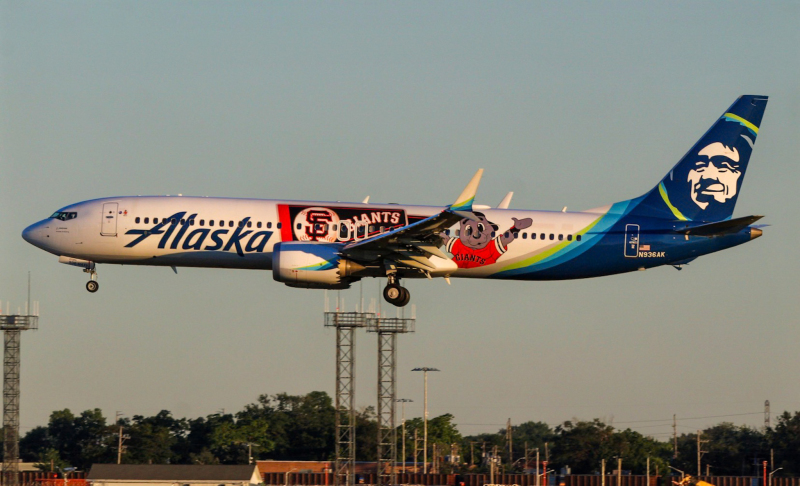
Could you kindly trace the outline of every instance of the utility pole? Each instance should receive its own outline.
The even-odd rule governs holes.
[[[474,445],[477,443],[474,441],[470,441],[470,446],[471,458],[470,465],[474,465]]]
[[[414,474],[416,474],[420,471],[417,470],[417,458],[419,455],[419,437],[418,439],[417,434],[419,431],[415,426],[414,431]]]
[[[647,458],[646,469],[646,486],[650,486],[650,457],[648,454]]]
[[[678,455],[677,442],[677,427],[676,414],[674,414],[673,417],[673,427],[672,425],[673,431],[673,459],[677,459]]]
[[[429,367],[413,368],[412,371],[423,371],[424,377],[424,412],[423,435],[423,472],[427,474],[427,431],[428,409],[428,401],[427,397],[428,393],[428,379],[427,374],[430,370],[432,372],[441,371],[437,369]]]
[[[401,472],[404,473],[406,472],[406,435],[405,422],[404,409],[405,403],[414,402],[410,399],[401,398],[396,401],[401,403],[401,416],[402,438],[402,467]]]
[[[771,425],[770,418],[770,404],[769,400],[766,400],[764,406],[765,406],[764,415],[764,423],[765,431],[769,429]]]
[[[524,443],[525,450],[524,463],[523,468],[523,472],[528,469],[528,454],[529,456],[528,448],[528,444],[526,440]]]
[[[540,449],[536,448],[536,464],[535,468],[536,476],[535,486],[540,486],[539,467],[539,450]]]
[[[617,486],[621,486],[621,482],[622,464],[622,458],[618,456],[617,476]]]
[[[119,425],[118,440],[118,444],[117,465],[121,464],[121,460],[123,448],[123,427],[120,423],[120,419],[123,413],[117,410],[115,417],[115,422]]]
[[[606,461],[605,459],[601,459],[601,486],[605,486],[605,477],[606,465]]]
[[[507,421],[506,434],[507,450],[508,454],[507,461],[509,467],[513,467],[513,443],[512,430],[510,418],[509,417]]]
[[[699,477],[701,474],[701,459],[702,455],[708,451],[701,451],[702,444],[707,443],[709,440],[701,440],[701,432],[699,429],[697,432],[697,476]]]

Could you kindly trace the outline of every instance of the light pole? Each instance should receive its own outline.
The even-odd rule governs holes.
[[[402,461],[402,468],[401,472],[404,473],[406,472],[406,437],[405,428],[404,407],[405,403],[413,402],[413,400],[409,399],[402,398],[395,401],[401,403],[401,417],[402,439],[402,451],[401,455]]]
[[[441,371],[439,369],[427,367],[422,367],[420,368],[415,368],[411,371],[422,371],[424,375],[424,413],[423,436],[423,473],[427,474],[427,423],[428,415],[427,404],[428,382],[427,375],[428,371],[435,372]]]
[[[782,469],[784,468],[778,468],[769,473],[769,477],[768,486],[771,486],[772,484],[772,478],[773,474]]]
[[[286,473],[285,480],[285,486],[288,486],[290,473],[298,469],[296,468],[292,468]]]
[[[685,472],[681,470],[671,466],[667,466],[674,470],[680,473],[681,473],[681,480],[682,482],[685,476]]]
[[[68,474],[77,470],[77,468],[75,467],[71,467],[63,468],[63,469],[59,467],[59,469],[64,477],[64,486],[68,486]]]

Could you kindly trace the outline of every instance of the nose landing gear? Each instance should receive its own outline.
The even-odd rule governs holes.
[[[389,282],[383,292],[384,299],[391,304],[398,307],[402,307],[408,304],[410,300],[410,292],[399,284],[399,279],[395,277],[389,279]]]

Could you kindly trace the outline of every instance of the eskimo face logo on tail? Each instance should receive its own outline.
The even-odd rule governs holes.
[[[225,228],[201,227],[188,231],[195,221],[196,213],[184,218],[187,212],[178,212],[147,230],[141,229],[128,230],[125,234],[139,236],[124,247],[132,248],[154,235],[161,237],[157,247],[161,249],[167,248],[171,249],[217,251],[227,252],[233,250],[241,257],[246,253],[262,253],[272,235],[272,231],[254,231],[246,229],[251,217],[245,217],[236,228]],[[204,244],[207,238],[211,240],[209,244]]]
[[[713,202],[723,204],[737,195],[738,183],[741,176],[739,151],[735,148],[730,148],[719,142],[715,142],[708,145],[698,152],[698,160],[695,166],[690,169],[687,180],[690,184],[691,198],[694,203],[704,210]]]

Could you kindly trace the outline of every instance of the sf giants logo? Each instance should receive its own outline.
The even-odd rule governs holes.
[[[335,228],[333,227],[339,223],[339,217],[330,209],[318,207],[312,207],[302,211],[295,217],[293,231],[296,238],[301,241],[320,241],[333,242],[337,241]]]
[[[320,239],[324,239],[329,233],[328,225],[332,223],[334,216],[327,210],[310,210],[306,215],[306,222],[309,224],[305,226],[305,234],[312,240],[316,241]]]

